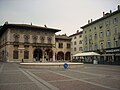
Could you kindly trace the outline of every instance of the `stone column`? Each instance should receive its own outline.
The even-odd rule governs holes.
[[[66,53],[64,51],[64,61],[67,61],[65,59],[65,55]]]
[[[55,58],[55,51],[53,51],[53,61],[55,62],[56,61]]]
[[[30,45],[28,50],[29,52],[29,59],[32,63],[34,60],[33,60],[34,48],[31,46]]]
[[[42,52],[42,62],[45,62],[44,55],[45,57],[45,51],[43,47]]]

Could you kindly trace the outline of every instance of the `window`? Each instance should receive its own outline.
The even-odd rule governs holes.
[[[103,32],[100,32],[100,36],[102,39],[103,35]]]
[[[19,35],[18,34],[14,34],[13,36],[14,38],[14,42],[19,42]]]
[[[94,34],[94,39],[97,39],[97,34]]]
[[[99,28],[101,29],[103,27],[102,23],[103,22],[99,23]]]
[[[110,20],[106,20],[105,22],[106,26],[110,25]]]
[[[42,36],[39,38],[41,39],[41,43],[44,43],[45,38],[46,37]]]
[[[19,51],[15,50],[13,52],[13,59],[18,59],[18,52]]]
[[[75,40],[74,45],[76,45],[77,44]]]
[[[107,48],[110,48],[111,46],[111,45],[110,41],[107,41]]]
[[[63,48],[63,43],[59,43],[59,48]]]
[[[114,30],[114,34],[118,34],[118,31],[116,27]]]
[[[74,51],[76,51],[76,48],[74,48]]]
[[[103,49],[103,43],[100,43],[100,49]]]
[[[92,40],[92,35],[90,35],[89,38],[89,40]]]
[[[83,37],[81,36],[83,35],[79,35],[79,38]]]
[[[84,49],[84,51],[88,51],[88,46],[85,46]]]
[[[110,36],[110,30],[107,30],[106,32],[106,36]]]
[[[82,47],[79,47],[79,51],[82,51]]]
[[[82,44],[82,40],[81,41],[80,39],[79,44]]]
[[[29,43],[29,37],[31,36],[27,35],[24,35],[24,41],[25,43]]]
[[[118,41],[115,41],[115,47],[118,47]]]
[[[70,48],[71,47],[69,43],[67,43],[67,48]]]
[[[24,59],[29,59],[29,51],[24,51]]]
[[[97,45],[95,45],[94,48],[94,50],[97,50]]]
[[[87,36],[85,36],[85,42],[87,42]]]
[[[96,27],[93,28],[96,30]]]
[[[51,44],[52,38],[50,37],[48,37],[48,43]]]
[[[38,37],[37,36],[33,36],[33,43],[37,43],[37,39]]]
[[[89,45],[89,50],[92,50],[92,45]]]
[[[73,38],[76,39],[76,36]]]
[[[115,17],[113,20],[113,22],[115,25],[118,21],[119,20]]]

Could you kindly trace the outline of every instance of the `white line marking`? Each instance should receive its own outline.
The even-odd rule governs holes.
[[[81,79],[80,79],[66,75],[58,73],[54,71],[48,70],[49,71],[57,74],[60,75],[67,77],[72,79],[81,81],[87,83],[98,86],[105,88],[107,88],[113,90],[118,90],[120,89],[110,87],[103,85],[91,82]]]

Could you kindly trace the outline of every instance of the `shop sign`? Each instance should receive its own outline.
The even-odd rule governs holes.
[[[110,50],[106,50],[106,52],[120,52],[120,49],[112,49]]]

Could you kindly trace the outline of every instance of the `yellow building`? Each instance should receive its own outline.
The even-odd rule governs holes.
[[[32,25],[22,24],[8,24],[8,22],[7,22],[2,26],[0,28],[0,61],[15,62],[21,62],[22,58],[24,61],[24,62],[28,62],[39,61],[43,62],[50,61],[55,61],[55,43],[55,33],[61,30],[50,28],[48,28],[45,24],[45,27],[35,26],[31,24]]]
[[[100,18],[94,21],[90,20],[88,20],[88,24],[85,25],[81,27],[83,30],[83,50],[86,51],[93,51],[97,52],[101,54],[99,63],[116,64],[120,64],[120,7],[118,4],[118,8],[117,10],[113,12],[110,9],[110,12],[108,13],[103,12],[103,17]]]

